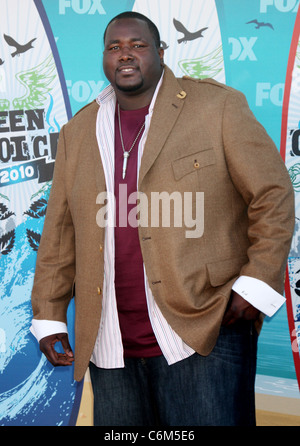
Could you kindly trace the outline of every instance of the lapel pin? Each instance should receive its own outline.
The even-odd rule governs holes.
[[[181,92],[177,94],[177,97],[180,99],[184,99],[186,96],[186,92],[182,90]]]

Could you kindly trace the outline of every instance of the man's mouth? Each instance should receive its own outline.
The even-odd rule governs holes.
[[[136,68],[131,66],[122,66],[124,67],[120,67],[118,70],[119,72],[124,73],[131,73],[136,70]]]

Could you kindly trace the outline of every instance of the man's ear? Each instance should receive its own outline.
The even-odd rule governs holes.
[[[163,48],[159,48],[158,51],[159,56],[161,61],[161,66],[164,66],[164,50]]]

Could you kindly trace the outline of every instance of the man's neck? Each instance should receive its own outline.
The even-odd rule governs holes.
[[[121,109],[126,110],[133,110],[142,108],[150,104],[153,96],[154,91],[150,96],[149,94],[145,95],[135,95],[128,93],[124,94],[123,91],[120,95],[120,92],[116,92],[116,97]]]
[[[116,88],[114,89],[116,97],[121,109],[126,110],[135,110],[140,109],[144,107],[149,106],[155,93],[157,87],[162,77],[155,83],[149,90],[149,88],[145,91],[139,91],[128,92],[122,91]]]
[[[116,97],[121,109],[126,110],[133,110],[142,108],[148,106],[151,102],[156,89],[157,84],[155,84],[152,89],[147,89],[147,91],[137,92],[138,91],[130,92],[126,92],[116,89],[115,88]]]

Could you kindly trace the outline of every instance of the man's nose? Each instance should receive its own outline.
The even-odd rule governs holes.
[[[131,47],[124,46],[121,51],[120,58],[120,60],[132,60],[134,57],[130,48]]]

